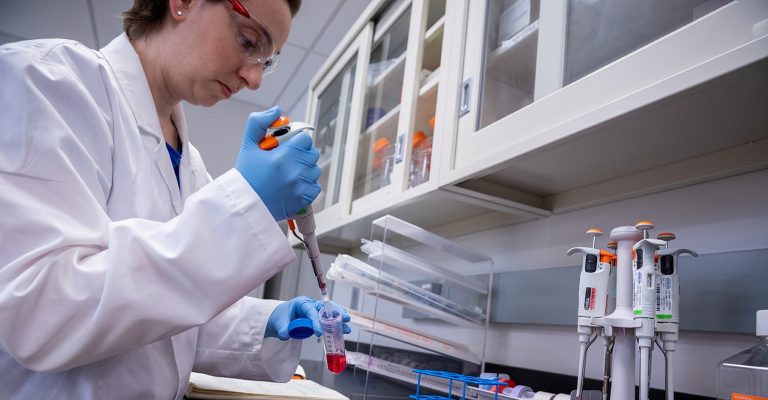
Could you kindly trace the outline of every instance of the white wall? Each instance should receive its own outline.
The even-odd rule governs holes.
[[[650,219],[658,226],[653,232],[670,231],[678,235],[673,247],[692,248],[702,254],[768,248],[768,169],[752,173],[555,216],[545,219],[455,238],[460,243],[494,257],[497,270],[506,271],[574,265],[575,261],[564,254],[568,247],[590,245],[584,232],[587,227],[601,227],[607,232],[617,225],[632,225],[640,219]],[[494,324],[490,332],[488,361],[525,368],[575,375],[577,368],[578,346],[575,327],[507,324]],[[748,335],[693,332],[681,332],[676,359],[675,387],[677,391],[715,397],[716,366],[719,361],[753,345],[754,336]],[[597,341],[590,354],[586,376],[597,379],[601,377],[602,347]],[[659,351],[654,351],[652,387],[663,388],[663,359]]]
[[[190,141],[200,152],[210,174],[214,178],[233,168],[239,151],[246,119],[251,112],[263,110],[252,104],[236,100],[229,100],[228,102],[216,105],[211,108],[195,106],[185,103],[183,105],[190,133]]]

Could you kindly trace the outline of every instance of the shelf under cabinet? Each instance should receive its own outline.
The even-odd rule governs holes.
[[[322,250],[332,253],[347,252],[359,246],[361,238],[370,237],[372,221],[386,215],[391,215],[411,222],[446,237],[452,237],[502,226],[524,222],[551,215],[549,211],[523,203],[462,188],[454,187],[437,189],[429,183],[420,185],[405,192],[384,196],[375,203],[368,195],[353,202],[352,215],[340,218],[337,209],[316,213],[316,234]],[[301,246],[299,241],[288,234],[288,239],[292,246]],[[388,191],[388,186],[378,191]]]
[[[521,132],[510,144],[458,168],[450,173],[449,182],[460,187],[488,187],[483,193],[503,197],[505,189],[526,193],[534,198],[538,207],[557,213],[588,207],[762,169],[768,168],[768,42],[768,36],[764,36],[729,51],[540,132]],[[519,128],[517,121],[534,121],[534,116],[553,115],[561,94],[555,93],[476,133],[477,142],[507,135]],[[568,95],[596,87],[604,71],[600,71],[560,90]],[[619,67],[625,59],[603,69]]]

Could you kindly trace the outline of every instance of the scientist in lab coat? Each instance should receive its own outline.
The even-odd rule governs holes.
[[[35,40],[0,46],[0,322],[0,399],[182,399],[191,371],[246,379],[288,381],[297,366],[301,342],[287,338],[287,324],[298,316],[311,318],[316,335],[320,335],[316,301],[304,297],[282,302],[243,297],[296,258],[277,223],[309,204],[319,193],[318,153],[305,133],[268,153],[256,146],[268,126],[281,115],[278,108],[251,114],[245,123],[243,143],[234,168],[212,181],[196,149],[189,142],[181,101],[209,107],[242,89],[257,90],[264,75],[274,69],[300,0],[137,0],[123,18],[126,32],[98,51],[70,40]]]

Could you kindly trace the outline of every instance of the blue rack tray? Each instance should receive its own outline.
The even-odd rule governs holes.
[[[453,381],[463,382],[461,397],[462,400],[466,400],[467,384],[498,386],[506,386],[507,384],[494,379],[487,379],[476,377],[441,371],[427,370],[422,370],[414,369],[413,372],[418,373],[416,390],[416,394],[409,396],[411,398],[417,400],[452,400],[452,395],[459,396],[459,394],[452,394],[453,385]],[[430,395],[421,395],[421,375],[433,376],[448,380],[448,396]],[[498,389],[494,393],[494,399],[498,399]]]

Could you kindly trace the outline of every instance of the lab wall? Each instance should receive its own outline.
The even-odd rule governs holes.
[[[183,103],[184,110],[190,135],[190,141],[200,152],[210,174],[214,178],[233,168],[241,145],[245,123],[250,112],[264,111],[252,104],[234,99],[230,99],[226,104],[218,104],[212,107],[205,107],[195,106],[187,103]]]

